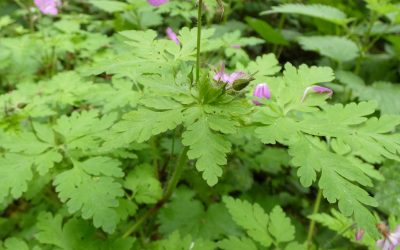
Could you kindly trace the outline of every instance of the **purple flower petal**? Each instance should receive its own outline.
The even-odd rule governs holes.
[[[228,84],[230,80],[230,75],[226,73],[225,72],[225,65],[223,64],[222,63],[220,71],[216,72],[216,73],[213,78],[215,81],[222,82]]]
[[[316,93],[328,93],[328,96],[331,97],[332,97],[333,93],[333,90],[329,88],[324,87],[316,85],[312,85],[314,86],[307,87],[304,92],[302,97],[301,102],[305,102],[304,101],[306,97],[309,93],[311,91],[315,92]]]
[[[224,83],[229,85],[229,87],[231,87],[240,80],[247,80],[245,79],[250,77],[244,72],[240,71],[236,71],[231,74],[229,74],[225,73],[225,66],[226,65],[222,64],[220,71],[216,72],[216,73],[213,78],[215,81]]]
[[[223,64],[222,63],[220,71],[216,72],[216,73],[213,78],[216,81],[225,81],[223,80],[226,76],[225,71],[225,65]]]
[[[59,0],[34,0],[34,3],[43,14],[53,15],[57,15],[58,13],[58,9],[57,7],[61,6],[61,1]]]
[[[235,71],[237,72],[233,72],[230,76],[229,74],[228,82],[226,83],[231,84],[232,84],[237,80],[246,76],[246,73],[239,71]]]
[[[270,99],[271,95],[270,90],[267,84],[265,83],[259,83],[261,84],[257,84],[254,90],[253,95],[255,97],[259,98],[263,98]],[[253,103],[256,105],[260,105],[261,103],[259,101],[255,100],[253,100]]]
[[[158,7],[169,2],[169,0],[148,0],[148,3],[153,6],[156,7]]]
[[[398,225],[396,229],[393,233],[391,233],[386,237],[383,239],[377,241],[376,243],[377,247],[381,248],[383,250],[394,250],[396,246],[400,245],[400,225]]]
[[[232,46],[231,44],[231,48],[240,49],[241,47],[241,45],[235,44],[233,44]]]
[[[376,246],[382,249],[383,250],[393,250],[395,246],[396,245],[394,245],[387,239],[383,239],[385,240],[379,240],[376,242]]]
[[[166,29],[166,33],[169,39],[173,41],[178,45],[180,45],[180,42],[177,35],[172,29],[173,28],[169,27]]]
[[[391,233],[394,235],[399,238],[400,238],[400,225],[398,225],[394,233]]]
[[[317,93],[328,93],[328,94],[330,97],[334,94],[333,93],[332,89],[316,85],[312,87],[312,90]]]
[[[376,242],[376,246],[382,248],[384,244],[385,240],[377,240]]]

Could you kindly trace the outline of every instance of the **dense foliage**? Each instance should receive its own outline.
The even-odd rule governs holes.
[[[73,1],[62,0],[6,0],[0,2],[0,250],[61,249],[65,250],[94,249],[226,250],[285,249],[394,249],[400,242],[400,84],[400,5],[390,0],[291,1],[233,0],[102,0]]]

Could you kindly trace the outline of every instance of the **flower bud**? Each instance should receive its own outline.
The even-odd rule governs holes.
[[[177,35],[172,29],[173,28],[169,27],[166,29],[166,33],[169,39],[173,41],[178,45],[180,45],[180,42]]]
[[[365,232],[364,230],[360,229],[359,228],[356,232],[355,236],[355,240],[358,241],[360,241],[362,238]]]
[[[321,86],[316,85],[312,85],[314,86],[307,87],[304,92],[302,97],[301,102],[305,102],[304,101],[306,97],[309,93],[311,91],[313,91],[315,93],[328,93],[328,96],[331,97],[332,97],[333,93],[333,90],[329,88]]]

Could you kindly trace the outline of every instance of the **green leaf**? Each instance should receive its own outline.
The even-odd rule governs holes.
[[[267,147],[261,151],[262,152],[257,154],[255,160],[256,160],[258,164],[255,169],[265,171],[269,173],[275,173],[273,174],[279,173],[283,166],[288,166],[290,158],[288,154],[286,149],[280,148],[271,147]]]
[[[3,250],[28,250],[30,249],[25,241],[21,239],[14,237],[10,238],[7,238],[4,243],[5,249]]]
[[[122,172],[117,168],[117,162],[101,157],[96,157],[83,162],[75,162],[74,168],[63,172],[55,177],[54,184],[62,202],[66,202],[69,213],[75,213],[80,211],[82,218],[87,219],[92,218],[95,227],[100,227],[106,232],[111,233],[114,231],[119,219],[115,209],[119,204],[117,198],[123,196],[124,192],[120,184],[116,182],[111,176],[123,176]]]
[[[398,5],[394,4],[395,2],[396,1],[377,0],[366,0],[367,6],[370,9],[380,14],[385,14],[395,12],[397,12],[398,14],[399,10]]]
[[[22,155],[12,154],[7,154],[0,158],[0,204],[4,202],[5,198],[6,198],[10,195],[15,199],[20,198],[24,192],[26,192],[28,188],[28,182],[32,180],[33,174],[31,168],[33,159]]]
[[[298,127],[297,123],[292,119],[284,117],[285,118],[279,118],[272,121],[272,123],[267,126],[261,126],[256,128],[255,132],[258,137],[263,143],[268,144],[274,144],[277,142],[288,145],[291,140],[295,139],[297,135]]]
[[[251,250],[255,250],[259,249],[257,247],[251,239],[245,237],[241,238],[231,236],[227,239],[222,240],[217,243],[218,247],[224,250],[244,250],[242,249]]]
[[[247,16],[245,19],[249,26],[255,30],[262,38],[271,43],[274,44],[284,45],[288,45],[288,41],[285,39],[281,33],[273,28],[266,22],[262,20],[254,18]]]
[[[378,106],[382,113],[387,114],[400,115],[400,98],[397,97],[400,96],[400,85],[387,82],[375,82],[371,85],[367,86],[362,79],[355,75],[350,72],[341,71],[337,73],[338,79],[352,90],[353,95],[360,100],[365,101],[376,101],[378,104]]]
[[[276,6],[272,7],[272,10],[262,12],[261,14],[283,13],[292,14],[296,14],[308,16],[318,18],[340,25],[345,25],[349,20],[344,13],[340,10],[331,6],[319,4],[312,4],[308,5],[298,4],[282,4],[284,5]]]
[[[111,13],[118,12],[126,10],[129,5],[123,2],[118,1],[104,0],[98,0],[100,1],[94,0],[90,0],[89,3],[102,10]]]
[[[191,60],[195,61],[195,57],[197,44],[197,28],[190,29],[185,27],[180,30],[179,35],[179,39],[182,45],[181,49],[175,57],[181,60],[187,60],[185,61]],[[215,29],[202,29],[201,42],[202,53],[210,50],[219,48],[219,45],[215,43],[215,40],[209,39],[215,34]]]
[[[285,250],[306,250],[308,249],[306,243],[301,244],[297,242],[292,242],[287,245],[286,244]]]
[[[54,216],[49,213],[40,213],[38,219],[36,226],[38,230],[35,236],[38,241],[48,247],[52,245],[51,249],[74,250],[80,249],[91,250],[99,250],[116,249],[127,250],[131,249],[133,242],[133,238],[119,239],[100,239],[95,229],[85,221],[75,218],[70,219],[63,224],[63,218],[59,214]]]
[[[290,220],[285,214],[280,206],[279,206],[274,207],[274,208],[270,214],[270,221],[268,227],[268,229],[271,234],[276,240],[278,243],[283,242],[288,242],[293,240],[295,236],[295,229]]]
[[[169,110],[178,109],[182,107],[183,106],[179,103],[175,101],[170,98],[166,97],[157,96],[153,97],[146,97],[141,99],[140,102],[142,104],[149,108],[153,108],[159,110]]]
[[[400,182],[400,164],[393,162],[389,162],[381,167],[380,170],[385,177],[385,181],[377,184],[376,189],[376,194],[375,196],[380,208],[389,214],[400,217],[400,202],[398,190],[398,185]]]
[[[239,127],[239,122],[230,119],[229,117],[221,115],[209,115],[208,118],[208,122],[209,126],[212,130],[220,132],[226,134],[233,134],[237,132],[237,127]]]
[[[335,209],[331,209],[331,214],[326,213],[322,213],[314,214],[307,217],[319,223],[340,235],[352,241],[355,241],[355,231],[362,229],[359,225],[354,226],[354,222],[352,218],[348,218]],[[365,233],[360,241],[358,241],[359,244],[363,244],[371,246],[375,246],[376,242],[368,233]]]
[[[196,235],[196,237],[211,240],[218,239],[223,235],[236,235],[240,234],[240,231],[232,219],[224,205],[220,204],[211,204],[206,211],[200,201],[194,198],[195,193],[191,190],[183,188],[179,188],[174,194],[171,201],[164,206],[159,212],[158,217],[160,224],[159,231],[165,235],[169,234],[177,230],[184,235]],[[179,211],[185,211],[185,213],[177,212]]]
[[[34,157],[34,165],[37,166],[36,169],[40,175],[44,175],[48,173],[50,169],[54,167],[55,163],[60,163],[63,158],[61,154],[55,149],[54,149],[47,151],[40,155],[38,155]]]
[[[197,200],[193,199],[194,193],[193,191],[186,189],[178,189],[175,196],[165,207],[161,209],[158,215],[159,220],[161,224],[160,228],[160,232],[164,234],[172,233],[176,230],[186,235],[189,234],[198,235],[199,225],[195,222],[200,220],[204,214],[204,208],[201,202]],[[187,211],[184,213],[180,213],[176,211],[182,211]]]
[[[319,223],[323,225],[336,232],[345,232],[342,234],[348,237],[346,238],[354,238],[354,232],[351,231],[353,230],[345,230],[347,229],[353,225],[353,221],[349,218],[345,216],[338,211],[332,208],[331,213],[332,214],[323,213],[313,214],[307,217],[310,219],[314,220]]]
[[[134,199],[139,203],[153,204],[160,200],[162,196],[163,192],[161,184],[155,175],[156,172],[152,166],[148,164],[144,164],[137,166],[131,171],[129,173],[126,178],[124,183],[124,187],[132,191]]]
[[[285,64],[284,79],[287,85],[291,87],[297,86],[301,88],[304,93],[304,87],[314,85],[318,83],[329,82],[334,80],[334,74],[332,69],[328,67],[320,67],[312,66],[310,67],[304,64],[300,65],[297,69],[289,63]]]
[[[305,112],[309,112],[317,110],[312,106],[321,106],[325,104],[329,95],[318,93],[309,93],[303,101],[303,97],[307,87],[318,84],[324,83],[324,84],[328,83],[334,79],[334,75],[332,69],[328,67],[323,67],[309,66],[302,64],[297,68],[289,63],[286,63],[284,68],[283,77],[269,78],[266,79],[270,88],[272,95],[270,101],[266,102],[266,105],[270,106],[270,113],[274,113],[273,116],[281,116],[282,113],[286,114],[293,110]]]
[[[96,106],[100,106],[107,113],[112,110],[116,110],[127,107],[134,108],[136,107],[139,101],[141,94],[133,90],[133,82],[125,79],[114,79],[113,77],[112,86],[105,84],[95,84],[96,88],[93,88],[85,97],[89,102]]]
[[[339,209],[344,215],[349,216],[354,214],[356,222],[362,227],[372,233],[376,233],[375,224],[376,222],[374,217],[368,210],[366,206],[376,207],[378,205],[375,199],[369,195],[369,193],[357,185],[371,186],[372,183],[369,177],[352,161],[345,157],[328,151],[326,144],[315,138],[309,137],[301,137],[297,142],[292,145],[289,150],[289,154],[293,156],[292,162],[294,166],[299,167],[298,174],[303,186],[310,186],[316,179],[316,171],[321,172],[321,176],[318,184],[323,191],[323,195],[331,203],[338,202]],[[338,161],[342,164],[337,164]]]
[[[108,147],[115,148],[128,145],[133,142],[137,142],[139,143],[147,141],[153,136],[175,128],[177,126],[182,123],[183,117],[181,109],[168,110],[164,111],[154,111],[145,108],[130,112],[124,115],[123,120],[120,121],[113,126],[111,131],[110,138],[106,141],[105,146]]]
[[[87,160],[83,162],[77,162],[74,164],[83,170],[87,173],[94,176],[102,175],[107,176],[119,177],[123,177],[125,175],[124,174],[120,167],[121,163],[117,160],[108,157],[100,156],[98,157],[94,157]]]
[[[360,104],[350,103],[345,106],[338,104],[331,106],[325,106],[324,111],[305,116],[305,119],[299,123],[302,131],[309,134],[321,136],[322,135],[339,138],[352,149],[352,154],[362,157],[366,161],[373,163],[381,162],[385,158],[399,160],[400,146],[398,134],[392,134],[396,127],[400,125],[400,117],[390,116],[383,116],[379,119],[375,118],[367,119],[365,116],[372,114],[375,110],[376,104],[372,102],[366,103],[358,103]]]
[[[213,186],[218,182],[218,178],[222,176],[222,170],[221,166],[227,164],[226,155],[230,151],[231,143],[224,138],[221,134],[212,131],[209,123],[206,117],[204,116],[189,126],[182,136],[182,143],[190,148],[187,154],[189,159],[197,159],[196,165],[197,171],[203,172],[203,178],[207,181],[208,185]],[[226,131],[227,128],[217,127]]]
[[[251,61],[249,64],[246,68],[246,72],[248,72],[253,75],[253,73],[255,78],[256,78],[273,75],[277,73],[281,70],[281,67],[278,62],[275,55],[273,54],[264,54],[266,55],[258,56],[255,61]]]
[[[95,109],[87,112],[86,111],[79,113],[74,111],[71,116],[63,116],[58,119],[56,124],[54,128],[58,133],[62,135],[64,142],[68,147],[70,149],[74,149],[76,148],[84,150],[92,150],[99,147],[99,143],[103,142],[103,137],[109,133],[104,133],[108,128],[112,126],[116,118],[116,114],[112,113],[99,117],[99,113]]]
[[[345,106],[341,104],[338,104],[329,106],[327,105],[323,107],[325,109],[321,112],[313,113],[305,117],[303,121],[300,122],[300,127],[301,125],[303,131],[310,134],[319,135],[328,135],[332,136],[337,137],[345,136],[349,134],[352,127],[363,123],[367,120],[366,116],[372,114],[375,110],[376,104],[369,102],[364,102],[358,104],[354,103],[350,103]]]
[[[194,239],[189,235],[182,237],[181,236],[178,232],[174,232],[166,239],[158,242],[157,247],[156,249],[161,250],[189,250],[187,249],[194,250],[211,250],[215,249],[215,245],[213,242],[200,239]]]
[[[155,30],[148,30],[144,31],[132,30],[128,30],[119,32],[119,34],[123,36],[128,39],[129,42],[126,42],[133,47],[134,47],[140,48],[140,44],[145,45],[144,49],[145,48],[147,48],[151,46],[152,42],[157,36],[157,32],[153,31]]]
[[[29,132],[23,132],[14,134],[9,133],[4,136],[2,142],[2,147],[7,149],[11,152],[18,152],[27,154],[32,155],[40,154],[42,153],[52,146],[52,145],[46,142],[40,141],[33,133]]]
[[[242,201],[231,197],[224,197],[223,200],[235,222],[240,226],[244,228],[249,236],[266,247],[270,246],[272,242],[271,237],[268,232],[268,224],[269,218],[262,208],[257,204],[253,205],[246,201]]]
[[[304,37],[300,37],[298,41],[304,50],[316,51],[317,52],[324,56],[326,56],[339,62],[351,61],[357,58],[359,54],[359,50],[356,44],[352,41],[345,37],[331,36],[314,36],[306,37],[302,36]]]
[[[54,23],[55,28],[56,27],[62,31],[66,33],[68,33],[79,32],[80,28],[80,24],[79,21],[75,20],[61,20]]]

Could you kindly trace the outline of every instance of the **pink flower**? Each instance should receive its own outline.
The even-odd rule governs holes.
[[[221,66],[221,70],[217,72],[216,73],[213,78],[215,81],[219,81],[227,83],[229,79],[229,75],[225,73],[225,66],[223,63]]]
[[[356,232],[355,236],[355,240],[358,241],[360,241],[362,238],[365,232],[363,229],[358,229]]]
[[[396,232],[390,233],[390,232],[383,238],[385,239],[378,240],[376,243],[377,247],[378,247],[383,250],[394,250],[396,246],[400,245],[400,225],[398,225],[395,231]]]
[[[254,90],[253,95],[254,97],[262,99],[260,98],[263,98],[270,99],[271,95],[270,90],[267,84],[265,83],[259,83],[261,84],[257,84]],[[256,105],[261,105],[261,103],[259,101],[255,100],[253,100],[253,103]]]
[[[158,7],[169,2],[169,0],[147,0],[149,4],[155,7]]]
[[[236,71],[229,75],[228,82],[228,84],[232,85],[234,82],[247,76],[247,74],[241,71]]]
[[[303,96],[301,100],[301,102],[303,102],[310,91],[312,91],[316,93],[328,93],[328,96],[331,97],[332,97],[333,93],[333,90],[329,88],[324,87],[316,85],[312,85],[314,86],[307,87],[304,92]]]
[[[247,74],[241,71],[236,71],[231,74],[229,74],[225,73],[225,65],[223,64],[222,63],[221,70],[217,72],[216,73],[213,78],[216,81],[225,83],[229,85],[232,85],[236,81],[248,77]]]
[[[34,3],[39,9],[43,14],[53,15],[57,15],[58,13],[58,8],[56,8],[61,6],[61,1],[59,0],[34,0]]]
[[[234,44],[230,46],[232,47],[230,48],[240,49],[241,47],[242,46],[238,44]]]
[[[176,33],[173,31],[171,27],[169,27],[166,29],[166,33],[169,39],[173,41],[178,45],[180,45],[180,42],[178,38]]]

